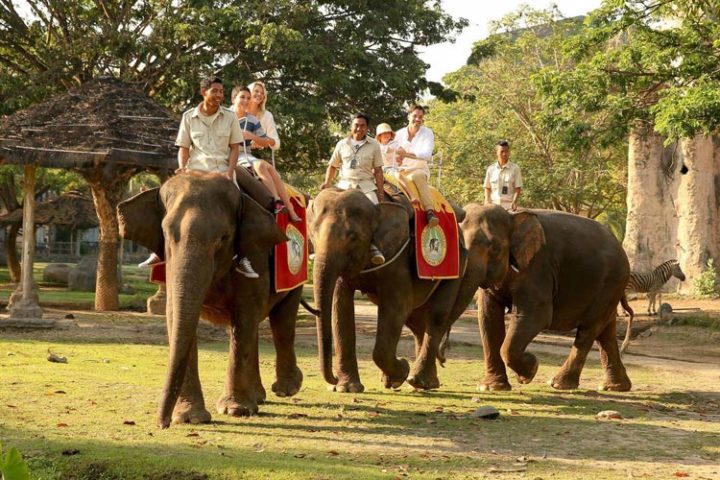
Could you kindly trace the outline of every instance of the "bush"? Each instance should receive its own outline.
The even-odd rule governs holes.
[[[719,292],[718,285],[718,273],[716,268],[715,268],[713,259],[709,259],[706,264],[706,268],[694,281],[694,288],[696,295],[704,297],[717,297]]]

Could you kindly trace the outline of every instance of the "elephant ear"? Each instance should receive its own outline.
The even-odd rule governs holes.
[[[377,206],[378,210],[378,222],[373,234],[373,243],[384,253],[391,253],[397,251],[407,239],[409,235],[409,217],[406,210],[402,205],[393,203],[382,202]]]
[[[164,214],[164,208],[160,200],[158,187],[140,193],[120,203],[117,207],[117,217],[121,236],[147,248],[164,259],[164,238],[162,230],[162,221]]]
[[[512,215],[513,228],[510,240],[510,253],[515,262],[514,266],[521,270],[525,269],[545,243],[545,238],[544,231],[536,215],[531,212],[524,211]]]
[[[275,244],[288,240],[277,224],[273,215],[247,195],[241,192],[240,197],[240,203],[237,213],[237,218],[238,226],[235,241],[235,251],[240,256],[246,256],[253,252],[268,252]]]

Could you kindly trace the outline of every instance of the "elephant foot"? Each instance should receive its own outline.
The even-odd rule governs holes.
[[[522,384],[527,384],[532,381],[538,371],[539,363],[535,355],[525,352],[522,356],[522,360],[518,367],[516,368],[511,367],[516,373],[517,380]]]
[[[265,403],[267,397],[266,392],[262,384],[258,384],[260,385],[256,385],[253,389],[255,402],[259,405]]]
[[[258,412],[258,405],[256,401],[249,399],[243,399],[233,396],[224,396],[217,401],[216,408],[219,414],[224,414],[237,417],[244,416],[252,416]]]
[[[211,420],[211,414],[206,409],[203,403],[199,405],[194,403],[184,402],[178,401],[172,415],[172,424],[182,424],[186,423],[193,424],[209,423]]]
[[[556,375],[552,380],[548,382],[551,387],[558,390],[570,390],[577,389],[579,385],[579,378],[571,378],[566,375]]]
[[[435,376],[428,376],[427,378],[420,376],[416,375],[408,378],[408,383],[412,386],[417,389],[426,390],[436,389],[440,387],[439,379]]]
[[[504,379],[486,378],[477,385],[477,390],[481,392],[492,391],[510,391],[512,388],[507,378]]]
[[[381,376],[381,382],[385,388],[391,388],[395,389],[400,387],[407,380],[410,370],[409,362],[403,358],[398,360],[400,373],[397,375],[383,373]]]
[[[623,371],[623,375],[618,375],[618,378],[614,378],[609,376],[603,384],[599,386],[599,390],[606,391],[614,391],[623,392],[630,391],[632,387],[632,383],[625,373]]]
[[[295,367],[291,375],[278,377],[277,381],[271,386],[273,392],[280,397],[287,397],[292,396],[298,393],[302,385],[303,375],[299,368]]]
[[[364,385],[358,380],[348,381],[344,381],[340,380],[337,384],[333,386],[333,391],[341,393],[362,393],[364,390]]]

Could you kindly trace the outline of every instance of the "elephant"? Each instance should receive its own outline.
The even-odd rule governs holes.
[[[588,353],[595,340],[599,345],[601,363],[605,371],[605,379],[600,388],[604,390],[629,391],[632,384],[621,361],[616,336],[616,309],[629,278],[630,272],[627,256],[619,243],[607,228],[588,218],[558,211],[528,210],[512,214],[497,206],[471,204],[465,207],[467,222],[482,222],[487,228],[473,230],[483,237],[475,239],[487,245],[494,254],[486,257],[487,269],[496,271],[496,281],[483,288],[478,297],[478,317],[481,333],[486,373],[478,388],[489,391],[512,389],[506,371],[506,365],[516,373],[519,382],[524,384],[533,380],[538,368],[538,360],[525,349],[538,333],[546,329],[565,331],[577,329],[570,355],[550,383],[555,389],[573,389],[578,387],[580,375]],[[518,313],[511,317],[506,331],[504,318],[506,310],[514,306]]]
[[[216,406],[218,413],[236,416],[255,414],[266,395],[260,378],[258,354],[258,324],[268,315],[276,350],[276,379],[271,388],[278,396],[292,396],[300,390],[303,376],[297,364],[294,348],[295,327],[302,286],[286,292],[274,292],[270,275],[269,257],[271,247],[287,239],[270,213],[244,193],[231,181],[221,175],[202,172],[189,172],[172,177],[160,187],[143,192],[118,205],[118,218],[122,236],[148,248],[166,261],[167,287],[166,319],[170,348],[169,363],[157,418],[158,426],[165,429],[172,423],[192,423],[209,422],[212,416],[206,409],[198,373],[197,328],[200,316],[216,324],[228,325],[230,337],[229,364],[224,391]],[[236,255],[248,257],[259,275],[257,279],[247,279],[233,268]]]
[[[385,202],[375,205],[360,191],[328,188],[321,191],[311,203],[308,213],[310,237],[315,251],[313,279],[315,303],[321,314],[317,319],[319,356],[323,378],[339,392],[362,392],[364,388],[359,376],[355,346],[354,291],[361,290],[378,306],[377,336],[373,351],[373,360],[382,372],[381,381],[386,388],[398,388],[405,380],[417,389],[434,389],[441,385],[437,376],[436,360],[444,361],[439,345],[448,327],[449,318],[456,318],[468,305],[480,284],[486,281],[495,281],[497,273],[487,271],[485,262],[475,259],[487,256],[481,244],[473,243],[469,249],[460,248],[461,277],[457,279],[437,280],[418,279],[415,265],[414,242],[410,241],[409,230],[411,206],[406,199],[397,203]],[[403,324],[414,334],[416,359],[411,369],[408,361],[395,355]],[[369,253],[371,244],[375,244],[388,260],[381,266],[371,266]],[[338,366],[334,372],[332,355],[333,339]],[[468,229],[466,241],[472,241],[475,234]],[[464,215],[461,209],[458,214],[459,221]]]

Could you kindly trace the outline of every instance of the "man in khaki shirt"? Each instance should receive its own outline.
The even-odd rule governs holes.
[[[384,180],[382,168],[383,164],[382,154],[378,142],[366,136],[369,126],[369,118],[363,113],[359,112],[353,115],[350,136],[338,142],[331,157],[326,173],[325,180],[320,189],[329,188],[338,171],[340,171],[340,180],[337,188],[346,189],[360,189],[375,205],[384,200]],[[370,250],[371,262],[376,265],[384,264],[385,260],[384,256],[375,245],[371,243]]]
[[[345,189],[355,188],[359,189],[375,204],[384,200],[383,185],[384,181],[382,169],[383,165],[382,154],[378,142],[367,135],[369,124],[367,116],[362,113],[356,113],[352,120],[350,136],[338,142],[331,157],[321,189],[329,187],[339,170],[340,174],[338,188]]]
[[[197,170],[225,174],[229,179],[234,180],[235,168],[239,154],[239,146],[243,139],[242,132],[234,112],[221,106],[224,96],[224,87],[221,79],[216,77],[201,80],[201,93],[203,100],[199,105],[185,112],[182,117],[176,143],[179,148],[178,155],[179,168],[178,173],[188,170]]]
[[[497,204],[510,211],[517,211],[518,201],[522,188],[522,178],[520,168],[517,164],[509,161],[510,153],[509,143],[505,140],[500,140],[496,146],[496,150],[497,162],[487,168],[484,184],[485,190],[485,204]]]
[[[244,138],[234,111],[222,107],[224,92],[222,80],[216,77],[202,79],[200,92],[204,100],[200,104],[184,113],[180,125],[176,143],[179,148],[178,155],[179,168],[175,172],[181,174],[189,170],[196,170],[223,174],[235,184],[235,169],[240,151],[239,146]],[[258,278],[259,276],[254,270],[248,257],[237,258],[236,270],[247,278]]]

